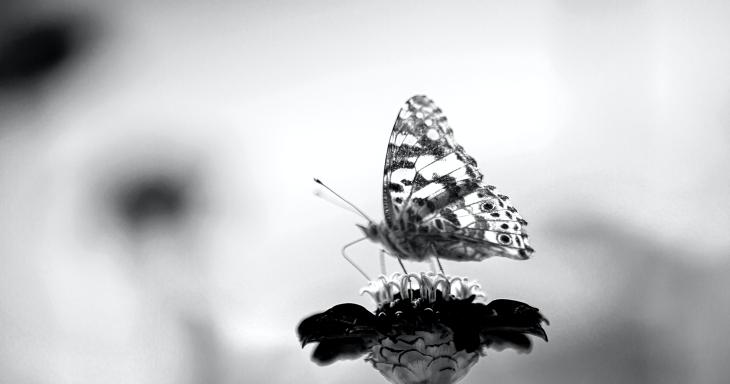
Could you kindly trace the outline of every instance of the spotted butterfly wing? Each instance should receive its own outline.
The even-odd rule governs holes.
[[[475,160],[465,152],[463,148],[454,141],[453,132],[441,110],[426,96],[415,96],[408,100],[397,118],[388,144],[384,172],[383,197],[385,221],[390,230],[404,232],[411,248],[425,250],[443,258],[462,261],[467,260],[479,260],[494,256],[502,256],[517,259],[527,259],[533,252],[523,228],[527,223],[519,215],[506,196],[498,193],[494,187],[486,184]]]

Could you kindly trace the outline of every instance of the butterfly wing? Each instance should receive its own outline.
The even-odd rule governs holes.
[[[417,215],[424,216],[445,206],[452,200],[476,189],[482,176],[476,166],[476,162],[463,151],[453,140],[453,133],[441,111],[431,100],[424,96],[415,96],[408,100],[397,118],[389,141],[384,170],[383,194],[384,210],[386,223],[392,228],[404,227],[400,219],[415,223]]]
[[[528,236],[524,229],[527,224],[510,202],[508,197],[499,193],[493,186],[483,185],[476,190],[461,198],[455,200],[445,207],[423,219],[422,224],[427,226],[429,236],[427,236],[435,254],[446,259],[465,260],[478,260],[495,256],[502,256],[521,260],[529,258],[534,251],[529,244]]]
[[[526,223],[508,201],[507,197],[497,193],[492,186],[486,185],[474,159],[467,154],[453,139],[453,132],[441,110],[426,96],[415,96],[408,100],[397,118],[389,141],[384,170],[383,199],[386,222],[390,229],[404,232],[423,249],[424,244],[440,257],[457,260],[479,260],[493,256],[504,256],[519,259],[527,259],[532,252],[522,228]]]

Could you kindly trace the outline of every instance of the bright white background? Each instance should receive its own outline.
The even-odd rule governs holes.
[[[360,236],[354,224],[363,220],[314,196],[313,175],[321,178],[372,216],[382,218],[380,179],[387,139],[399,108],[410,95],[425,93],[447,114],[457,139],[478,162],[488,181],[510,196],[525,218],[536,253],[531,261],[490,260],[480,263],[446,263],[446,271],[479,279],[490,298],[507,297],[538,306],[550,320],[549,343],[537,342],[532,354],[489,353],[462,382],[627,383],[722,383],[729,375],[728,293],[730,208],[730,133],[730,6],[722,1],[554,1],[524,2],[262,2],[74,2],[33,5],[31,15],[79,14],[93,23],[86,47],[64,70],[40,86],[0,94],[0,382],[31,383],[376,383],[384,380],[364,361],[342,362],[323,368],[309,362],[310,348],[300,350],[294,329],[301,318],[342,302],[371,303],[357,294],[364,281],[339,255],[340,246]],[[140,177],[161,174],[182,180],[189,197],[180,218],[134,229],[121,222],[112,197]],[[376,274],[378,246],[365,243],[351,250],[366,270]]]

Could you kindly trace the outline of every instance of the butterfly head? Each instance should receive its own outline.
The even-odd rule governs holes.
[[[377,223],[370,221],[367,226],[356,224],[358,228],[360,228],[368,239],[377,242],[380,238],[381,230]]]

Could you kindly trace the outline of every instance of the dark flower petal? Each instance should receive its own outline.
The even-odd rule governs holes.
[[[303,320],[299,325],[297,331],[302,346],[314,342],[320,343],[315,352],[313,358],[318,362],[324,364],[329,363],[338,358],[346,358],[356,353],[360,354],[370,347],[377,338],[378,333],[375,329],[375,317],[371,312],[359,305],[350,303],[346,303],[335,306],[323,313],[313,315]]]
[[[320,341],[312,356],[312,360],[321,365],[326,365],[342,359],[356,359],[368,352],[375,338],[367,338],[356,337],[352,338],[329,339]]]
[[[483,345],[490,348],[500,351],[509,348],[513,348],[519,352],[526,353],[530,352],[532,348],[532,341],[524,334],[513,332],[492,332],[484,336]]]
[[[484,325],[481,315],[486,305],[479,303],[473,303],[473,297],[463,300],[452,300],[445,302],[440,306],[439,311],[441,314],[441,321],[452,330],[454,343],[457,350],[465,350],[469,352],[475,351],[481,349],[481,342],[480,331]]]
[[[485,346],[501,349],[511,347],[526,352],[530,350],[532,344],[525,335],[533,335],[548,341],[547,335],[542,326],[543,322],[548,323],[538,309],[518,301],[499,299],[491,302],[485,306],[480,316],[482,325],[480,333]]]

